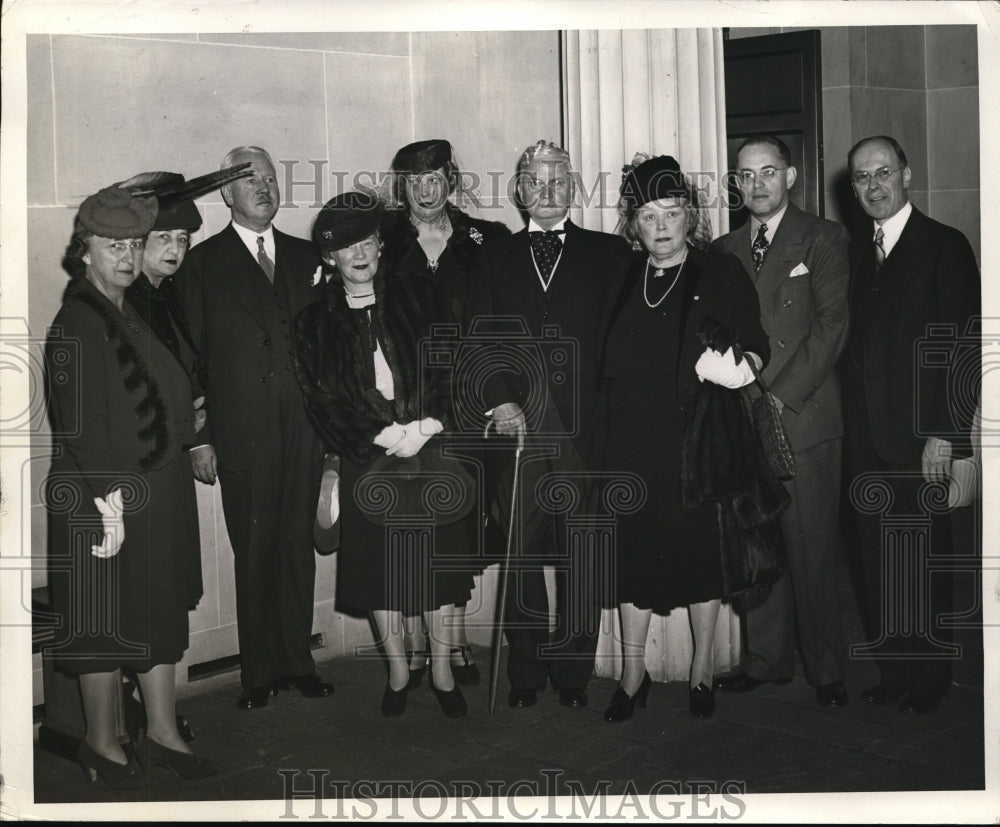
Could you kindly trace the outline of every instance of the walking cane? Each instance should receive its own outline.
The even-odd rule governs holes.
[[[517,430],[517,443],[514,456],[513,478],[510,501],[510,509],[505,554],[500,566],[500,585],[491,657],[491,674],[489,694],[489,715],[494,716],[500,666],[511,553],[513,548],[516,504],[519,476],[519,465],[524,446],[524,428],[522,424]],[[489,428],[493,423],[492,419],[487,425],[483,435],[488,434]]]

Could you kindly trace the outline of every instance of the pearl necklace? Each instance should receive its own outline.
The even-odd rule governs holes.
[[[449,222],[447,211],[443,209],[440,214],[429,220],[425,220],[411,211],[409,217],[412,224],[417,227],[421,225],[436,229],[443,230],[448,226]]]
[[[664,294],[655,303],[651,302],[648,296],[648,281],[650,265],[650,259],[648,258],[645,266],[643,295],[647,306],[651,309],[656,309],[666,298],[670,293],[678,281],[681,273],[686,262],[687,256],[680,262],[680,266],[671,283]],[[654,278],[663,275],[668,268],[657,268],[654,274]]]

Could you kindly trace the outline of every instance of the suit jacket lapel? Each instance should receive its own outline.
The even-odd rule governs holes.
[[[755,285],[762,303],[765,298],[780,287],[789,276],[790,271],[801,261],[802,233],[801,213],[794,205],[789,204],[774,237],[761,268],[756,274]]]
[[[255,292],[248,283],[249,279],[258,278],[262,272],[258,263],[251,254],[230,223],[219,235],[219,243],[216,250],[215,267],[218,277],[226,289],[262,327],[266,327],[264,316]]]
[[[531,297],[534,314],[534,318],[528,319],[529,329],[535,329],[545,314],[545,292],[542,287],[531,251],[528,231],[526,227],[513,237],[518,240],[516,258],[509,271],[517,277],[517,283],[511,283],[508,287],[515,295]],[[550,290],[554,285],[554,281],[563,265],[565,254],[560,261],[550,285]]]
[[[751,278],[756,279],[756,272],[754,267],[751,246],[752,242],[750,232],[751,221],[748,219],[741,228],[737,230],[735,255],[738,257],[746,272]]]

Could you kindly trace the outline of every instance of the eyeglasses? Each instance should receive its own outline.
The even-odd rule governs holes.
[[[885,182],[894,174],[905,167],[901,167],[894,169],[890,169],[887,167],[880,168],[873,173],[863,172],[854,173],[850,176],[853,183],[858,186],[867,186],[871,180],[875,180],[881,183]]]
[[[124,253],[144,248],[145,240],[130,240],[128,241],[122,240],[113,242],[108,246],[114,253],[120,255]]]
[[[766,167],[756,172],[752,170],[746,169],[738,170],[736,173],[737,178],[744,184],[751,184],[758,178],[765,181],[772,181],[780,171],[788,170],[788,167]]]

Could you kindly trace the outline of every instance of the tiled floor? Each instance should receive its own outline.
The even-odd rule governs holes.
[[[125,794],[87,783],[78,765],[35,748],[35,802],[282,800],[290,778],[298,790],[319,779],[329,798],[451,795],[540,795],[578,790],[584,795],[647,792],[704,781],[751,793],[983,789],[984,783],[982,649],[977,629],[960,633],[964,656],[955,666],[950,696],[935,715],[913,717],[858,702],[857,692],[876,681],[875,667],[868,661],[849,662],[850,705],[836,712],[816,707],[813,691],[800,676],[786,686],[767,685],[742,697],[718,693],[716,716],[704,721],[689,716],[684,683],[654,684],[648,705],[627,722],[608,725],[601,716],[616,686],[611,679],[593,679],[588,709],[561,708],[554,693],[546,692],[534,708],[518,710],[507,708],[505,679],[495,717],[488,716],[486,683],[466,688],[469,717],[458,720],[445,719],[427,685],[410,693],[408,711],[398,719],[385,719],[378,710],[386,672],[379,661],[340,659],[320,664],[321,675],[337,685],[334,697],[305,700],[296,693],[283,693],[262,710],[236,710],[237,681],[180,702],[179,707],[196,732],[195,749],[218,764],[219,774],[199,782],[181,782],[161,768],[144,789]],[[848,633],[856,635],[860,627],[848,584],[842,588]],[[476,651],[481,666],[488,653]]]

